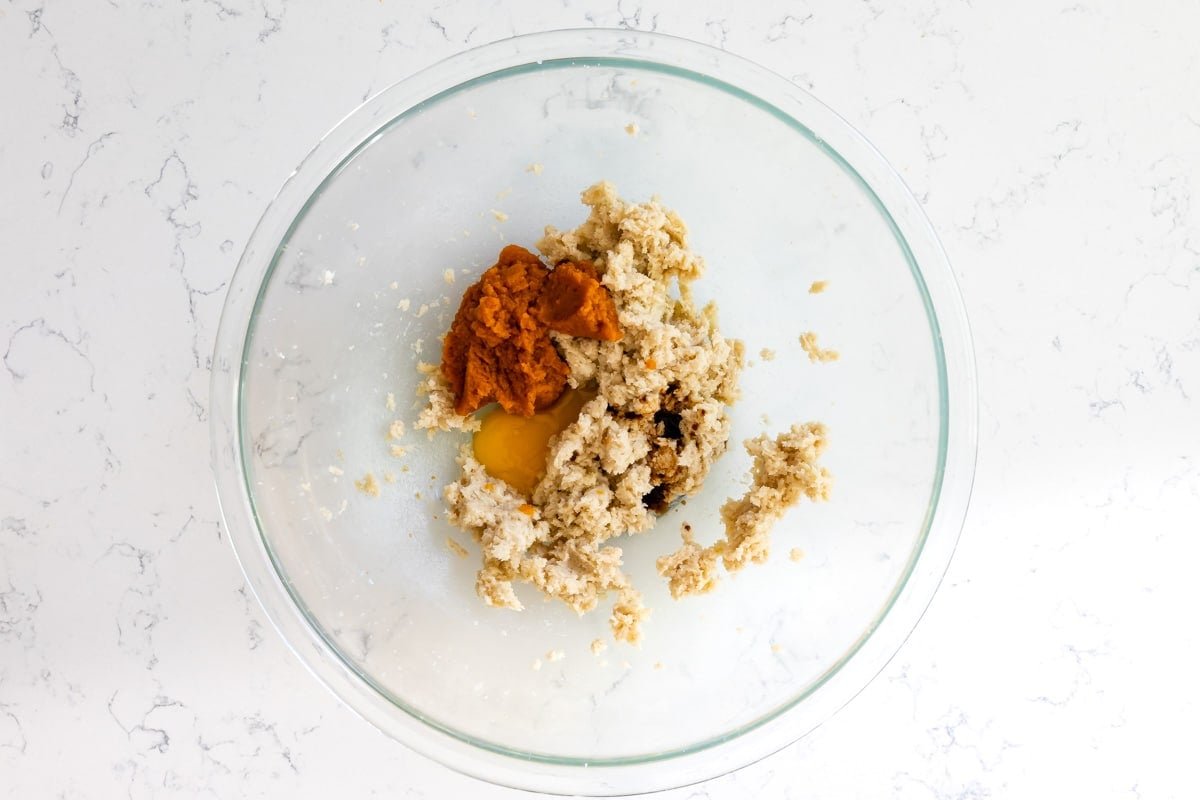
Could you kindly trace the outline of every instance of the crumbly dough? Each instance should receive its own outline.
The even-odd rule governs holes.
[[[800,335],[799,340],[802,348],[807,354],[810,360],[815,363],[819,362],[823,363],[837,360],[840,356],[839,351],[832,349],[822,349],[817,342],[817,335],[812,332],[806,332]]]
[[[814,501],[828,499],[832,480],[826,469],[818,465],[818,459],[827,446],[826,429],[821,423],[798,423],[774,439],[761,435],[745,442],[745,449],[753,458],[751,486],[741,498],[727,500],[720,509],[726,536],[707,548],[697,545],[686,528],[683,532],[683,544],[675,553],[659,558],[657,564],[659,573],[667,578],[674,598],[711,591],[719,578],[718,561],[730,573],[743,569],[748,563],[761,563],[769,557],[770,529],[786,510],[805,496]]]
[[[484,562],[477,576],[476,591],[488,605],[521,609],[513,582],[527,582],[581,614],[592,609],[611,591],[617,594],[608,622],[616,639],[637,643],[649,611],[621,568],[622,549],[608,542],[624,534],[648,531],[672,499],[698,491],[714,461],[725,452],[730,427],[727,406],[738,398],[737,379],[743,364],[743,345],[720,335],[714,305],[696,308],[687,285],[703,273],[702,260],[687,247],[685,226],[678,216],[655,202],[633,205],[619,199],[613,186],[603,181],[582,193],[591,215],[578,229],[561,232],[549,227],[537,246],[550,262],[591,262],[615,301],[623,337],[618,341],[600,341],[553,333],[555,343],[570,367],[570,385],[594,388],[598,395],[584,406],[577,420],[551,441],[546,471],[529,499],[488,475],[466,446],[460,454],[461,477],[444,488],[451,522],[470,532],[480,544]],[[427,366],[422,390],[429,398],[416,427],[433,430],[466,429],[479,423],[454,413],[454,396],[435,366]]]
[[[720,554],[715,547],[702,547],[696,543],[690,530],[685,529],[682,533],[683,544],[678,550],[671,554],[659,558],[656,563],[659,574],[668,579],[671,596],[677,599],[684,596],[710,592],[716,587],[719,577],[718,570]]]
[[[479,420],[474,416],[457,414],[454,409],[454,394],[438,365],[421,362],[417,365],[419,372],[426,377],[418,385],[417,390],[418,396],[426,396],[427,404],[419,413],[415,427],[426,430],[430,439],[437,430],[445,431],[456,430],[470,432],[478,430],[480,426]]]

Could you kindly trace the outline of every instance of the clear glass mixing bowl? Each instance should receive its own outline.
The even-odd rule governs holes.
[[[458,770],[498,783],[543,791],[600,795],[647,791],[702,780],[749,763],[803,736],[861,690],[902,644],[932,597],[956,544],[973,478],[976,431],[975,381],[968,327],[948,262],[916,201],[878,153],[843,120],[798,87],[738,57],[669,36],[589,29],[512,38],[453,57],[386,90],[347,117],[316,146],[265,211],[232,280],[218,335],[212,383],[214,462],[223,517],[248,582],[281,635],[310,669],[355,711],[405,744]],[[524,613],[486,608],[473,592],[477,550],[464,560],[447,549],[446,536],[471,544],[447,524],[440,495],[462,437],[406,434],[407,456],[394,459],[383,434],[392,417],[414,418],[417,360],[435,361],[461,292],[508,241],[532,246],[545,226],[573,227],[586,216],[578,193],[603,178],[633,201],[656,195],[685,219],[709,272],[695,287],[699,300],[718,299],[723,332],[744,340],[752,362],[743,375],[744,399],[733,408],[733,444],[698,496],[668,512],[652,533],[624,540],[626,567],[653,610],[640,650],[617,644],[595,657],[588,643],[606,635],[606,611],[581,617],[523,591]],[[737,442],[813,418],[827,423],[831,442],[825,462],[836,478],[832,502],[794,507],[774,531],[774,558],[724,581],[714,594],[673,602],[652,564],[677,546],[680,523],[689,521],[702,544],[719,536],[719,503],[742,492],[748,459]],[[797,342],[805,330],[842,354],[834,364],[811,364]],[[372,499],[352,486],[369,471],[382,481],[382,496]],[[829,280],[827,292],[809,294],[816,280]]]

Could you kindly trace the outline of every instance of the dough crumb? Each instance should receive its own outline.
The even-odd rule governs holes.
[[[770,647],[772,653],[779,653],[783,651],[782,645],[776,643],[772,643]]]
[[[555,662],[563,660],[565,657],[565,652],[560,649],[555,649],[548,652],[545,657],[548,662]]]
[[[504,212],[492,208],[490,212],[495,219],[500,222],[506,222],[509,218],[508,214]]]
[[[334,465],[330,465],[328,468],[329,473],[334,476],[341,476],[345,473],[343,469]]]
[[[774,350],[767,348],[763,348],[760,352],[760,356],[762,360],[767,362],[772,361],[775,359],[776,354]]]
[[[406,431],[406,427],[404,421],[400,419],[394,419],[389,425],[386,436],[389,441],[393,441],[401,439],[404,435]]]
[[[460,558],[466,558],[468,555],[468,551],[459,543],[448,535],[445,540],[445,543],[448,549]]]
[[[397,304],[397,309],[403,312],[407,312],[411,306],[411,299],[405,298],[400,300]]]
[[[716,587],[719,580],[718,569],[720,554],[716,548],[703,548],[696,543],[688,525],[681,533],[683,545],[673,553],[660,557],[655,564],[660,575],[667,578],[670,592],[675,599],[690,595],[708,593]]]
[[[769,555],[769,533],[775,522],[804,495],[814,501],[828,499],[832,482],[829,472],[816,463],[827,446],[825,427],[819,423],[798,423],[774,439],[761,435],[745,442],[744,447],[753,460],[750,486],[741,498],[727,500],[720,509],[725,528],[725,537],[707,548],[699,547],[686,527],[682,534],[684,544],[673,553],[658,559],[657,566],[660,574],[669,579],[669,588],[674,598],[711,591],[717,580],[717,559],[729,574],[739,571],[749,563],[763,563]]]
[[[453,269],[446,269],[443,273],[443,279],[446,284],[450,285],[455,283],[456,277]]]
[[[533,174],[536,176],[540,176],[544,170],[544,166],[540,163],[536,163],[536,162],[527,167],[525,171]]]
[[[806,332],[801,335],[799,339],[801,346],[808,355],[810,361],[815,363],[819,362],[823,363],[838,360],[840,355],[837,350],[829,349],[822,349],[817,342],[817,335],[812,332]]]
[[[397,458],[405,456],[407,453],[407,447],[401,445],[393,444],[390,447],[390,452],[392,456]],[[405,467],[403,471],[407,471],[407,467]]]
[[[804,552],[801,548],[797,547],[790,550],[789,555],[790,560],[794,562],[798,562],[804,558]]]
[[[332,285],[334,281],[335,273],[329,270],[324,270],[322,277],[322,281],[323,285]]]
[[[721,514],[726,530],[725,539],[720,543],[722,561],[727,571],[734,572],[751,562],[760,563],[769,556],[769,530],[789,507],[795,505],[803,496],[813,501],[829,499],[833,480],[827,470],[816,462],[827,447],[826,428],[822,423],[795,423],[791,428],[774,439],[761,435],[745,442],[744,447],[753,460],[751,485],[741,498],[728,500],[721,506]]]
[[[625,131],[628,135],[632,136],[636,136],[639,131],[639,126],[635,123],[631,122],[625,126]]]
[[[364,494],[373,497],[379,497],[381,492],[379,485],[372,473],[368,472],[362,479],[354,482],[355,488]]]
[[[809,294],[818,294],[824,292],[828,286],[829,281],[823,280],[819,280],[812,283],[809,289]]]
[[[385,472],[383,477],[385,482],[389,484],[393,484],[397,481],[397,476],[392,472]]]
[[[419,318],[425,315],[429,310],[429,306],[426,304],[422,304],[418,309],[416,316]]]
[[[321,517],[327,522],[332,520],[334,516],[333,512],[326,507],[321,506],[318,510]]]
[[[396,403],[394,394],[391,391],[386,394],[385,406],[388,411],[395,411],[396,407]]]
[[[598,638],[593,640],[590,646],[590,650],[593,655],[599,655],[607,650],[607,644],[605,640]]]
[[[660,670],[664,669],[664,664],[660,661],[656,661],[653,666],[654,671],[655,670]]]
[[[531,669],[534,671],[540,671],[541,667],[542,667],[542,663],[541,659],[535,658],[531,664]]]
[[[503,199],[513,192],[511,187],[503,190],[496,195],[497,200]]]
[[[457,430],[471,432],[477,431],[481,425],[479,419],[472,415],[465,416],[457,414],[454,410],[454,393],[438,365],[421,362],[417,365],[418,371],[426,377],[417,387],[417,394],[427,397],[427,405],[420,412],[414,427],[426,430],[431,439],[436,431],[444,431]]]

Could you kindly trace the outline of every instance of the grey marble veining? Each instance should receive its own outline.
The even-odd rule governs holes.
[[[1200,63],[1193,48],[1200,7],[1185,1],[1153,3],[764,2],[759,4],[567,1],[557,4],[355,2],[324,5],[242,0],[55,3],[3,0],[0,12],[0,246],[4,256],[0,328],[0,794],[16,797],[518,797],[454,774],[388,740],[334,701],[286,650],[247,591],[219,524],[208,468],[208,381],[213,338],[227,282],[260,212],[316,139],[362,99],[440,58],[517,32],[590,25],[658,30],[713,44],[757,61],[809,89],[863,130],[921,199],[951,257],[973,325],[980,378],[981,446],[973,505],[954,563],[926,618],[885,672],[842,712],[803,741],[750,768],[664,798],[784,798],[1185,797],[1194,792],[1196,624],[1200,456],[1200,220]]]

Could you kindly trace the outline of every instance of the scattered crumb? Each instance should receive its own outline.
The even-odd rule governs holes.
[[[476,119],[477,117],[476,112],[472,109],[468,109],[467,114],[470,119]]]
[[[312,487],[310,482],[305,481],[300,483],[300,488],[302,493],[311,493]]]
[[[423,338],[419,338],[410,345],[410,349],[416,354],[421,354],[423,351]]]
[[[383,477],[385,482],[389,484],[395,484],[397,477],[394,473],[389,471],[384,473]]]
[[[407,453],[407,448],[400,445],[392,444],[390,447],[390,452],[393,457],[404,457]],[[402,471],[408,472],[408,467],[402,467]]]
[[[545,657],[547,661],[552,662],[560,661],[565,658],[565,652],[560,649],[555,649],[548,652]]]
[[[328,508],[323,506],[318,509],[318,511],[321,517],[327,522],[332,520],[334,515]]]
[[[497,200],[503,199],[508,196],[512,192],[512,188],[506,188],[497,194],[496,197]]]
[[[508,220],[508,215],[504,212],[495,209],[491,209],[491,212],[490,212],[495,219],[500,222],[504,222]]]
[[[351,231],[355,231],[359,230],[360,226],[357,222],[349,222],[348,227]]]
[[[653,666],[653,669],[657,670],[661,670],[665,667],[661,661],[656,661]]]
[[[740,626],[739,626],[735,628],[735,632],[739,634],[745,633],[744,632],[744,627]]]
[[[809,289],[809,294],[818,294],[824,292],[828,286],[829,281],[823,280],[819,280],[812,283]]]
[[[779,653],[783,651],[782,645],[776,643],[772,643],[770,648],[773,653]]]
[[[398,281],[395,281],[391,282],[390,287],[393,290],[397,290],[399,287]]]
[[[334,452],[339,461],[344,461],[345,459],[344,453],[340,448]]]
[[[354,482],[355,487],[361,492],[369,496],[374,497],[380,496],[380,488],[373,474],[368,472],[362,479]]]
[[[332,475],[336,476],[340,476],[344,474],[343,469],[334,465],[330,465],[328,468],[328,472]]]
[[[801,548],[797,547],[791,549],[789,553],[789,557],[792,562],[797,562],[803,559],[804,556],[804,552]]]
[[[416,315],[418,318],[421,317],[429,311],[429,306],[426,304],[422,304],[419,308]]]
[[[465,558],[468,556],[468,552],[464,547],[451,537],[447,536],[445,540],[445,543],[448,549],[460,558]]]
[[[531,664],[531,669],[534,671],[540,671],[541,667],[542,667],[542,663],[541,659],[535,658]]]
[[[396,403],[394,394],[390,392],[386,393],[385,406],[388,411],[396,411]]]
[[[772,361],[775,359],[776,354],[774,350],[767,348],[763,348],[760,352],[760,356],[762,360],[767,362]]]
[[[808,355],[810,362],[828,362],[837,360],[840,355],[838,351],[831,349],[821,349],[817,343],[817,335],[812,332],[806,332],[801,335],[799,339],[801,346]]]
[[[607,644],[605,640],[598,638],[593,640],[590,646],[591,653],[594,655],[599,655],[607,649]]]
[[[635,123],[631,122],[624,127],[625,132],[631,136],[636,136],[639,131],[639,126]]]
[[[456,276],[453,269],[446,269],[443,273],[443,279],[445,283],[449,285],[454,284]]]
[[[339,506],[337,511],[337,515],[344,513],[348,506],[348,500],[343,499]]]
[[[408,311],[411,305],[411,299],[405,298],[400,300],[397,304],[397,309],[401,311]]]
[[[769,415],[765,413],[760,415],[760,420],[764,426],[770,426],[771,422]]]
[[[533,173],[535,176],[539,176],[542,174],[544,167],[541,163],[534,163],[527,167],[525,171]]]
[[[335,273],[329,270],[325,270],[323,274],[322,279],[323,285],[331,285],[334,281]]]
[[[602,668],[606,668],[609,664],[609,662],[605,659],[601,659],[603,660],[600,660],[598,665]]]
[[[404,435],[406,431],[406,427],[404,421],[400,419],[395,419],[389,425],[386,436],[389,441],[400,440]]]

